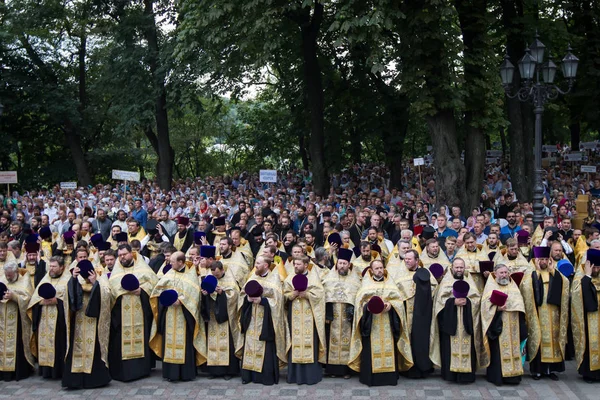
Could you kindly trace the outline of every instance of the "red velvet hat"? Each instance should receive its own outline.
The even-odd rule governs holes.
[[[183,225],[187,227],[189,224],[189,218],[181,216],[177,218],[177,224]]]
[[[378,296],[373,296],[368,302],[367,308],[371,313],[375,314],[379,314],[384,311],[385,306],[383,300]]]
[[[524,276],[524,273],[522,272],[514,272],[514,273],[510,275],[510,276],[516,284],[518,286],[519,286]]]
[[[505,293],[497,290],[493,290],[491,295],[490,300],[493,304],[499,307],[501,307],[505,305],[508,297],[509,296]]]
[[[306,275],[302,274],[296,274],[292,279],[292,283],[296,291],[297,291],[301,292],[306,290],[308,285],[308,279]]]

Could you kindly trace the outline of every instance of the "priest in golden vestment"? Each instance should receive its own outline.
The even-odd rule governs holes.
[[[242,237],[241,231],[239,227],[233,227],[230,231],[230,236],[233,242],[234,247],[233,250],[236,254],[241,254],[249,271],[254,264],[254,256],[251,249],[250,244],[247,240]]]
[[[536,271],[526,271],[520,286],[525,304],[528,330],[527,358],[530,363],[530,371],[534,380],[539,380],[543,375],[555,381],[559,379],[555,372],[563,372],[565,368],[564,360],[567,337],[569,295],[569,281],[549,262],[550,252],[550,247],[533,247],[533,253],[535,260]]]
[[[323,286],[315,267],[309,270],[309,258],[305,256],[294,259],[294,274],[288,276],[283,283],[283,291],[284,297],[287,302],[287,318],[290,334],[290,347],[288,355],[288,363],[287,382],[299,384],[315,384],[321,381],[323,376],[323,370],[320,364],[326,364],[325,310],[325,295]]]
[[[355,252],[355,256],[352,260],[353,270],[357,275],[362,278],[364,270],[370,266],[372,261],[377,259],[381,260],[379,253],[373,250],[371,244],[366,241],[361,241],[359,247],[360,245],[360,253],[356,255],[356,249]]]
[[[178,217],[177,222],[177,231],[171,239],[173,245],[177,250],[182,252],[185,254],[189,248],[193,245],[194,241],[194,233],[192,227],[187,228],[190,224],[189,218],[185,217]]]
[[[349,364],[350,368],[359,373],[360,382],[369,386],[397,385],[399,372],[408,370],[413,366],[413,362],[405,311],[400,291],[393,280],[387,275],[382,260],[374,260],[364,277],[355,301],[355,311]]]
[[[65,308],[68,344],[62,380],[62,386],[69,388],[94,388],[107,385],[111,379],[108,368],[108,346],[109,338],[111,297],[109,285],[106,276],[99,276],[94,270],[92,263],[87,258],[78,262],[72,271],[72,276],[67,285],[65,302],[69,304]]]
[[[162,359],[162,376],[169,381],[190,381],[196,377],[196,367],[206,363],[206,344],[205,325],[200,316],[200,300],[201,296],[197,273],[193,268],[186,268],[186,258],[184,252],[178,251],[171,255],[170,260],[171,268],[157,283],[150,297],[150,302],[154,316],[150,338],[150,346],[157,356]]]
[[[8,251],[8,247],[6,243],[2,242],[0,242],[0,276],[4,276],[4,270],[2,269],[5,264],[11,261],[16,261],[12,252]]]
[[[279,366],[288,362],[286,357],[290,341],[288,325],[285,321],[283,304],[284,300],[280,278],[276,273],[270,271],[270,261],[260,254],[256,259],[254,271],[251,275],[241,291],[239,301],[242,340],[236,354],[242,358],[242,369],[241,374],[243,383],[251,382],[272,385],[279,382]]]
[[[493,260],[496,265],[502,264],[508,267],[510,274],[517,272],[525,272],[531,269],[529,263],[520,251],[517,239],[513,238],[509,238],[506,242],[506,247],[497,253],[496,254]]]
[[[464,235],[464,245],[458,252],[456,256],[458,258],[462,258],[465,263],[466,270],[469,274],[470,278],[475,282],[477,290],[481,293],[485,285],[486,277],[484,277],[479,264],[482,261],[489,261],[488,255],[478,247],[476,240],[476,236],[472,233],[469,232]]]
[[[27,314],[27,309],[33,289],[29,277],[19,275],[17,262],[11,261],[3,266],[4,275],[0,277],[0,381],[7,381],[20,380],[28,377],[33,371],[33,367],[35,362],[30,349],[31,324]]]
[[[218,248],[219,247],[219,243],[222,238],[227,237],[226,226],[226,219],[223,215],[223,217],[217,217],[213,219],[212,223],[215,229],[213,231],[209,232],[207,236],[208,244],[212,245]]]
[[[233,252],[233,240],[229,237],[221,237],[218,243],[220,256],[219,260],[224,266],[226,271],[228,271],[237,282],[238,287],[240,287],[244,284],[249,273],[248,267],[243,255],[240,253]]]
[[[47,379],[58,379],[62,378],[67,345],[67,334],[66,315],[68,315],[68,302],[66,296],[67,285],[72,275],[65,271],[64,259],[59,256],[49,258],[49,267],[48,274],[44,277],[36,288],[28,305],[28,315],[32,322],[31,350],[34,356],[38,360],[40,376]],[[53,289],[55,295],[50,297]]]
[[[435,239],[428,239],[426,242],[424,251],[420,255],[420,260],[424,268],[429,268],[432,264],[437,263],[443,266],[445,271],[451,264],[444,252],[440,249],[439,242]]]
[[[412,355],[414,364],[409,370],[402,373],[406,377],[415,379],[427,377],[433,370],[433,365],[429,357],[430,342],[429,337],[426,333],[430,331],[432,320],[433,296],[438,283],[434,276],[425,268],[419,266],[419,256],[417,250],[409,249],[404,256],[404,267],[402,272],[394,277],[400,292],[406,314],[407,329],[409,333]]]
[[[430,341],[430,357],[434,365],[441,368],[442,379],[459,383],[470,383],[475,381],[475,374],[480,365],[487,365],[482,345],[480,314],[480,305],[481,295],[466,268],[465,261],[458,257],[453,260],[452,265],[438,286],[434,300],[433,313]]]
[[[150,301],[150,297],[158,278],[152,269],[148,266],[140,255],[134,254],[129,244],[121,244],[118,248],[118,255],[119,261],[114,266],[110,276],[109,283],[112,296],[111,327],[110,333],[109,362],[110,373],[113,379],[125,382],[132,381],[149,375],[153,364],[152,353],[149,347],[149,340],[153,317]]]
[[[575,349],[575,357],[579,373],[587,383],[600,382],[600,343],[598,339],[600,335],[600,313],[599,309],[600,293],[600,250],[591,249],[588,250],[583,272],[576,275],[572,287],[572,311],[571,316]]]
[[[515,384],[520,382],[523,374],[522,352],[527,336],[527,328],[525,316],[525,306],[519,287],[510,277],[509,267],[498,263],[487,281],[482,297],[481,312],[483,343],[487,356],[487,380],[498,386],[505,384]]]
[[[41,257],[40,248],[40,244],[35,233],[27,237],[24,245],[25,249],[25,259],[20,266],[19,271],[20,274],[28,277],[31,281],[32,288],[35,288],[47,273],[47,265],[45,260]]]
[[[240,342],[239,314],[238,310],[239,292],[238,284],[230,271],[226,271],[221,261],[212,261],[209,266],[209,274],[201,278],[201,291],[202,295],[201,306],[201,315],[207,323],[207,357],[206,372],[213,377],[223,377],[227,380],[240,374],[239,361],[235,354]]]
[[[351,371],[348,366],[354,314],[354,304],[357,293],[361,285],[361,280],[352,270],[351,260],[353,253],[351,249],[339,248],[336,266],[322,279],[325,292],[325,326],[327,341],[327,361],[324,372],[329,375],[341,376],[349,380]]]

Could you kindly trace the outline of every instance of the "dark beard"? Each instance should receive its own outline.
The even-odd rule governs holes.
[[[121,265],[126,268],[132,267],[134,264],[134,260],[132,259],[128,261],[127,260],[127,264],[122,263]]]
[[[459,280],[463,280],[464,278],[464,274],[460,274],[460,275],[456,273],[453,272],[452,274],[455,279]]]
[[[369,261],[371,260],[371,256],[370,255],[368,256],[363,256],[365,255],[361,256],[364,261]]]
[[[553,260],[557,262],[563,259],[562,258],[562,257],[557,258],[553,257],[552,258]]]

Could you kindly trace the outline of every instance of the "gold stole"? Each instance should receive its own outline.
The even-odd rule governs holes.
[[[314,362],[314,351],[313,347],[314,337],[314,322],[311,306],[308,299],[302,298],[296,298],[291,303],[292,311],[292,316],[290,330],[292,341],[292,362],[300,364],[309,364]]]
[[[371,341],[371,349],[372,371],[374,373],[394,372],[396,364],[395,355],[394,337],[391,330],[391,326],[389,318],[389,313],[385,312],[378,314],[372,314],[372,323],[370,339]]]
[[[347,365],[350,354],[350,340],[352,329],[352,323],[345,318],[347,303],[332,303],[333,309],[333,319],[330,323],[330,339],[328,345],[328,364],[335,365]]]
[[[464,307],[457,307],[457,330],[456,335],[450,337],[451,351],[450,371],[461,373],[469,373],[473,372],[471,362],[471,347],[472,339],[471,335],[467,334],[464,328]]]
[[[213,308],[210,309],[210,319],[208,323],[207,346],[207,366],[229,366],[229,321],[221,323],[217,323]],[[216,291],[211,296],[211,298],[216,299]]]
[[[517,312],[503,311],[502,318],[503,328],[499,338],[499,343],[501,358],[502,376],[505,377],[523,376],[523,367],[521,359],[519,327],[519,313]]]
[[[13,301],[9,301],[0,303],[0,324],[3,328],[0,343],[0,371],[15,371],[17,346],[18,334],[18,329],[19,309],[18,304]]]
[[[121,297],[121,326],[122,330],[121,339],[121,344],[122,360],[127,360],[141,358],[145,357],[144,338],[144,316],[140,297],[132,294],[123,294]]]
[[[245,334],[245,338],[244,347],[242,368],[251,371],[261,373],[263,365],[265,352],[265,346],[266,342],[259,340],[264,320],[264,307],[253,303],[252,306],[252,317],[248,328]]]
[[[553,363],[563,361],[560,345],[558,340],[560,333],[560,309],[555,305],[551,305],[547,304],[547,295],[549,291],[549,282],[550,276],[548,271],[539,271],[543,281],[544,293],[544,300],[542,305],[538,309],[538,316],[542,327],[541,334],[541,361],[545,363]],[[555,277],[560,280],[560,274]]]
[[[83,290],[83,306],[80,310],[76,312],[75,319],[75,326],[73,346],[73,355],[71,373],[83,373],[90,374],[92,370],[95,350],[96,336],[96,329],[97,319],[86,316],[85,313],[89,302],[92,285],[88,283],[82,284]]]
[[[186,338],[187,333],[185,317],[181,308],[183,306],[170,306],[166,311],[164,345],[164,353],[163,362],[174,364],[185,364]]]
[[[183,237],[184,238],[180,238],[180,234],[181,233],[177,232],[174,237],[174,242],[173,244],[176,249],[180,251],[182,248],[184,244],[185,240],[187,236],[187,230],[186,233]]]

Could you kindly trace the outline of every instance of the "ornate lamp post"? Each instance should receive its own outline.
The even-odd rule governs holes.
[[[566,55],[562,61],[562,73],[568,84],[568,89],[562,90],[554,84],[557,67],[550,57],[547,62],[543,62],[544,58],[545,47],[536,34],[536,38],[529,48],[525,49],[525,54],[518,62],[519,73],[522,83],[521,87],[513,95],[512,88],[515,67],[510,61],[507,54],[500,68],[501,79],[507,97],[511,99],[516,98],[522,102],[531,102],[534,108],[535,120],[535,181],[533,201],[534,219],[535,225],[543,223],[543,206],[542,202],[544,191],[541,161],[542,153],[542,117],[545,103],[557,98],[559,94],[566,95],[571,91],[575,80],[579,59],[572,54],[570,45]]]

